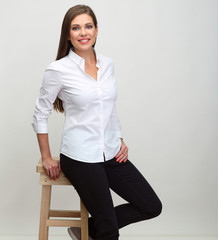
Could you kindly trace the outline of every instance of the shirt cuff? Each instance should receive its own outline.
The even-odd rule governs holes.
[[[33,131],[34,129],[35,133],[44,134],[48,133],[48,129],[47,125],[43,126],[40,126],[40,127],[33,123],[31,124],[33,128]]]

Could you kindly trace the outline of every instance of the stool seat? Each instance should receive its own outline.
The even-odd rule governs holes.
[[[40,184],[43,185],[71,185],[71,184],[65,176],[63,172],[61,170],[60,174],[59,178],[58,178],[54,181],[55,180],[50,180],[49,176],[47,176],[46,172],[42,164],[42,160],[40,159],[38,163],[36,168],[36,172],[40,173]],[[58,161],[60,159],[56,157],[51,159],[56,160]]]
[[[48,177],[40,159],[36,167],[36,172],[40,173],[40,184],[42,185],[41,206],[40,215],[39,236],[39,240],[48,240],[49,232],[49,227],[81,227],[81,240],[88,240],[88,213],[84,205],[80,199],[80,210],[55,210],[50,209],[51,195],[52,185],[72,185],[65,176],[61,170],[60,177],[55,180],[50,180],[49,175]],[[56,219],[59,218],[74,218],[70,220],[62,219]],[[59,161],[58,160],[60,159],[56,157],[52,159]],[[73,219],[75,218],[79,218],[79,220]]]

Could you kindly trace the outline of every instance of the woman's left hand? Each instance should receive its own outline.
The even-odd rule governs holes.
[[[128,159],[128,148],[125,144],[121,138],[121,148],[119,152],[116,156],[116,161],[120,163],[122,162],[126,162]]]

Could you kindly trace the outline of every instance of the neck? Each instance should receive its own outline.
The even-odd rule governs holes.
[[[91,49],[87,51],[79,51],[75,49],[74,52],[78,55],[84,59],[85,59],[85,63],[88,64],[96,63],[96,57],[94,52],[93,49]]]

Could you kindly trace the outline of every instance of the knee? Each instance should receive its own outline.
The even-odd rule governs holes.
[[[150,204],[149,208],[144,209],[142,212],[142,214],[146,220],[147,219],[154,218],[160,215],[162,211],[162,204],[160,200],[159,200],[157,201],[156,201],[151,204]]]
[[[154,217],[156,217],[160,215],[162,211],[162,204],[160,200],[155,204],[155,205],[153,209],[153,213]]]

